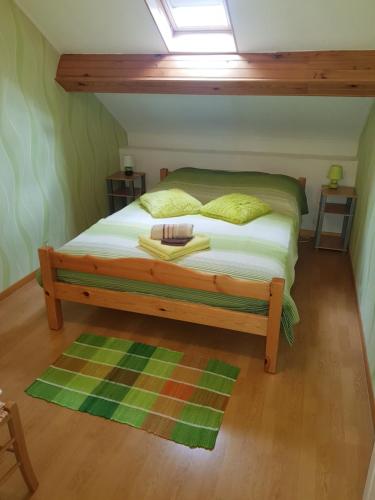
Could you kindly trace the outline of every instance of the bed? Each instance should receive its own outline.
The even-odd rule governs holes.
[[[273,212],[241,226],[199,215],[192,215],[167,219],[154,219],[141,206],[138,200],[112,215],[98,222],[56,251],[51,247],[39,248],[40,268],[50,329],[59,330],[63,325],[61,301],[65,300],[203,324],[266,337],[265,360],[265,371],[276,373],[279,340],[281,330],[289,343],[293,343],[293,325],[299,321],[297,309],[290,292],[294,279],[294,267],[297,260],[297,244],[301,215],[308,212],[304,188],[305,178],[295,179],[287,176],[254,172],[235,172],[182,168],[170,173],[165,168],[160,171],[161,182],[154,190],[176,188],[183,189],[204,203],[226,193],[239,192],[256,195],[271,205]],[[212,248],[180,258],[172,263],[156,259],[138,246],[138,235],[149,233],[153,223],[191,222],[197,233],[209,234]]]

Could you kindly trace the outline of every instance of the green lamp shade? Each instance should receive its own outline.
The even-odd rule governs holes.
[[[331,180],[332,181],[338,181],[342,179],[343,177],[343,169],[341,165],[331,165],[331,166],[328,172],[327,178]]]

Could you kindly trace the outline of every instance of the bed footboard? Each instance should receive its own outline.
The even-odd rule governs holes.
[[[274,278],[270,282],[252,281],[233,278],[229,276],[205,273],[181,267],[175,264],[158,260],[135,258],[123,258],[111,259],[89,256],[78,256],[55,252],[52,247],[39,248],[39,256],[49,327],[55,331],[63,327],[63,319],[60,300],[70,301],[180,320],[254,334],[266,337],[265,370],[271,373],[276,373],[284,284],[284,278]],[[263,300],[269,302],[269,310],[267,316],[235,311],[184,301],[119,291],[115,291],[94,287],[69,284],[57,281],[56,276],[56,269],[64,269],[98,275],[116,277],[153,283],[225,294]]]

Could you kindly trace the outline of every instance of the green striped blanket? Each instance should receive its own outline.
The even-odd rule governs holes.
[[[248,172],[239,173],[182,168],[172,173],[155,189],[181,188],[204,202],[226,193],[239,192],[257,196],[272,206],[273,212],[241,226],[199,215],[183,216],[178,218],[154,219],[136,201],[122,210],[98,222],[58,250],[79,255],[89,254],[108,258],[129,257],[154,258],[138,246],[138,235],[149,235],[151,226],[156,223],[193,223],[195,232],[209,235],[212,248],[180,258],[174,262],[185,267],[216,274],[227,274],[237,278],[253,280],[270,280],[274,277],[281,277],[286,279],[282,317],[283,330],[289,343],[293,342],[293,326],[299,319],[297,309],[290,293],[294,278],[294,268],[297,258],[297,239],[301,213],[306,213],[307,209],[305,196],[297,181],[287,176]],[[267,313],[267,304],[260,301],[214,293],[127,280],[61,270],[57,275],[61,281],[136,293],[155,295],[205,304],[244,312]]]

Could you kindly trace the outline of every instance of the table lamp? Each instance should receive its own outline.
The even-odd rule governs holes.
[[[328,172],[327,177],[330,180],[330,184],[327,186],[331,189],[337,189],[338,187],[338,181],[342,179],[343,177],[343,169],[341,165],[331,165]]]
[[[133,170],[135,167],[135,161],[133,156],[131,155],[124,155],[123,158],[121,169],[125,174],[126,176],[130,176],[133,174]]]

